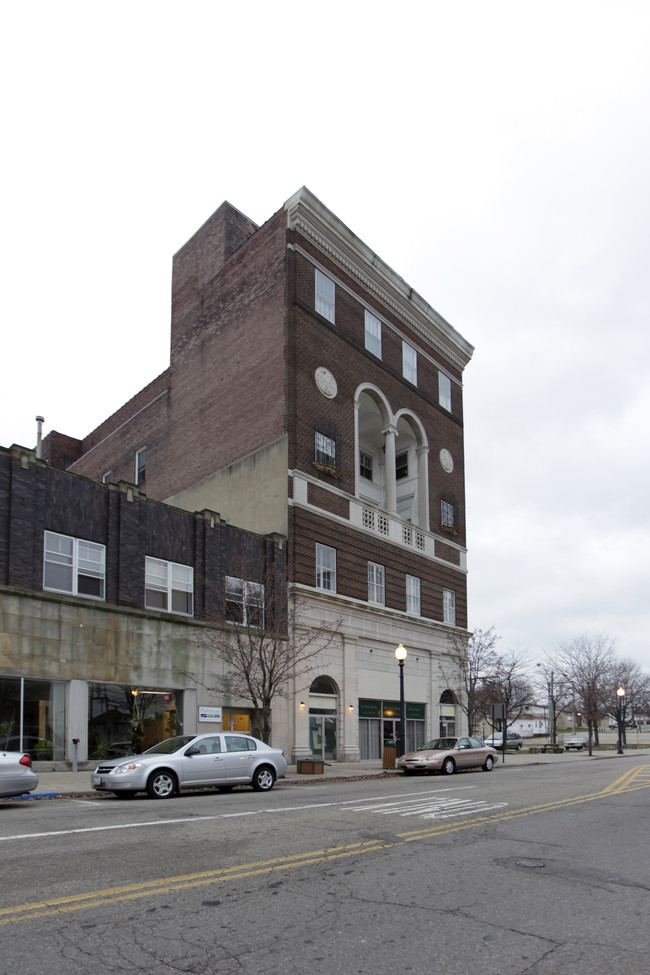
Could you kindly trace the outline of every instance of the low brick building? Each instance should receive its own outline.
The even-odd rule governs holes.
[[[429,735],[460,730],[461,714],[453,702],[446,666],[450,637],[467,629],[466,542],[462,380],[473,350],[467,341],[305,187],[260,227],[225,202],[174,257],[170,367],[80,442],[52,431],[43,443],[43,458],[94,480],[134,482],[149,497],[190,512],[209,508],[227,522],[258,533],[286,535],[288,591],[297,629],[330,626],[333,640],[312,674],[289,687],[286,721],[293,758],[312,756],[341,761],[380,757],[383,743],[397,734],[398,669],[393,651],[400,642],[408,649],[404,672],[409,747]]]
[[[39,759],[83,761],[146,746],[181,729],[186,733],[215,728],[250,729],[255,719],[250,703],[214,691],[224,674],[223,661],[212,649],[214,631],[230,627],[233,614],[227,600],[226,580],[238,579],[241,564],[254,565],[263,578],[264,600],[285,619],[286,540],[277,536],[261,537],[226,524],[212,511],[192,513],[145,498],[132,484],[105,484],[54,468],[23,448],[0,449],[0,748],[23,748]],[[288,730],[281,709],[277,715],[277,738],[287,740]]]

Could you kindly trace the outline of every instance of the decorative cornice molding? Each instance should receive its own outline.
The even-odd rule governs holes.
[[[374,295],[427,343],[441,353],[462,370],[470,360],[474,350],[472,345],[380,258],[357,237],[304,186],[285,203],[288,229],[297,231],[321,250],[348,275]]]

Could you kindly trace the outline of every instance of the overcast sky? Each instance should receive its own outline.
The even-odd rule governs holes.
[[[503,649],[527,650],[533,663],[558,643],[586,632],[609,634],[620,653],[649,668],[650,420],[649,256],[650,252],[650,3],[625,0],[545,0],[541,2],[331,2],[324,6],[290,2],[29,2],[2,6],[0,72],[2,88],[1,327],[0,446],[36,444],[35,414],[45,416],[45,428],[81,438],[169,365],[171,257],[225,198],[261,225],[304,184],[476,347],[465,380],[470,627],[496,627]]]

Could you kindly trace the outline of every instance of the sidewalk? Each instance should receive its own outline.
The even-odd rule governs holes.
[[[401,777],[402,773],[394,769],[384,769],[380,761],[369,761],[360,763],[325,763],[323,775],[298,774],[296,765],[288,766],[286,777],[278,781],[279,788],[286,783],[303,785],[308,784],[370,778]],[[31,798],[54,798],[60,796],[82,796],[86,795],[99,796],[90,785],[91,767],[75,772],[67,769],[54,771],[47,767],[48,763],[37,763],[33,766],[39,777],[39,784]],[[507,752],[504,763],[500,754],[495,764],[495,769],[506,769],[528,765],[555,764],[562,762],[589,760],[589,754],[580,752],[565,752],[558,754],[535,754]],[[634,758],[638,754],[631,750],[620,756],[613,750],[600,752],[592,756],[591,760],[617,759],[623,757]]]

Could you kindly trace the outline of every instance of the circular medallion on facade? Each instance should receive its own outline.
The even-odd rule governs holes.
[[[444,447],[440,452],[439,458],[442,467],[445,472],[450,473],[453,471],[454,464],[452,456],[450,452]]]
[[[315,379],[318,387],[322,394],[328,398],[334,398],[337,394],[337,383],[332,373],[326,367],[319,367],[315,373]]]

